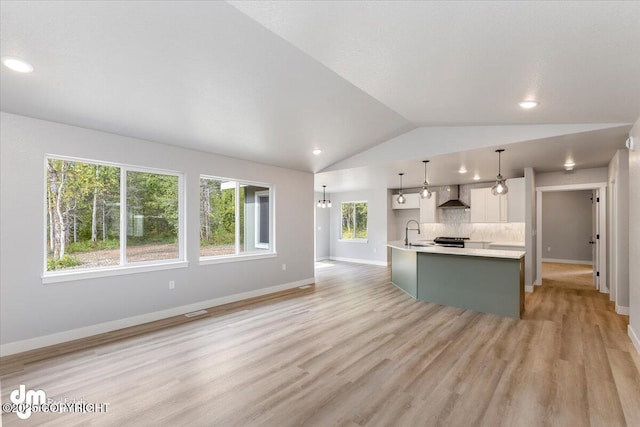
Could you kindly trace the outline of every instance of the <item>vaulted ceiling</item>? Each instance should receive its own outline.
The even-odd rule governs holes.
[[[544,170],[561,170],[560,157],[572,156],[580,167],[603,166],[623,144],[630,125],[640,114],[640,2],[234,2],[178,1],[0,2],[0,49],[2,56],[23,57],[36,67],[33,74],[20,75],[1,67],[0,108],[8,112],[317,173],[316,184],[329,183],[334,191],[393,185],[398,168],[407,168],[414,180],[422,181],[422,158],[433,158],[433,180],[451,183],[467,179],[454,174],[461,159],[475,169],[494,173],[493,148],[506,145],[505,168],[517,175],[524,165]],[[531,111],[518,108],[518,100],[536,98],[541,104]],[[310,153],[315,147],[324,150],[318,157]]]

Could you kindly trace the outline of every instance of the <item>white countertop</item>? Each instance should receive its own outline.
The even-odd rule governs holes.
[[[507,247],[520,248],[524,249],[526,247],[525,246],[524,242],[510,241],[495,241],[489,243],[489,246],[496,246]]]
[[[519,259],[525,256],[525,251],[509,250],[483,249],[462,248],[435,246],[418,247],[414,246],[405,246],[403,241],[392,241],[387,243],[387,246],[397,249],[408,251],[441,254],[456,255],[469,256],[510,259]]]

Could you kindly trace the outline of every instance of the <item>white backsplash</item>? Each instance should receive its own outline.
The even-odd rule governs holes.
[[[431,240],[439,236],[458,237],[468,237],[472,240],[476,241],[499,242],[524,242],[525,238],[525,223],[469,223],[451,222],[448,223],[421,224],[421,234],[418,239]],[[461,209],[456,209],[456,211],[464,211]]]
[[[452,237],[468,237],[472,240],[491,242],[525,242],[525,223],[470,223],[470,209],[438,209],[438,223],[421,224],[421,234],[417,235],[414,231],[409,233],[410,241],[421,240],[432,240],[437,237],[443,236]],[[391,230],[389,234],[389,240],[400,240],[404,239],[406,222],[412,219],[418,220],[420,214],[416,208],[406,210],[395,210],[393,214]],[[470,201],[470,188],[490,187],[494,182],[477,183],[461,185],[459,199],[468,205]],[[437,198],[438,205],[451,198],[446,186],[432,188],[438,193]],[[420,189],[414,189],[415,191],[407,190],[407,192],[416,192]]]
[[[472,240],[494,242],[524,242],[525,236],[525,223],[470,223],[470,210],[466,209],[439,209],[439,223],[433,224],[421,224],[421,232],[420,239],[432,240],[433,238],[441,236],[456,237],[468,237]],[[467,185],[461,185],[460,190],[459,199],[468,205],[470,202],[470,189],[490,186],[492,184],[482,183]],[[447,187],[440,187],[438,190],[438,204],[449,199],[449,195],[447,192]]]

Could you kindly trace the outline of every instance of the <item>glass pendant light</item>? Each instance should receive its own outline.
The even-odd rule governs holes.
[[[501,153],[505,151],[504,149],[499,149],[495,151],[499,154],[499,172],[496,178],[496,182],[491,189],[492,195],[502,195],[507,194],[508,188],[506,184],[506,180],[502,177],[501,172]]]
[[[399,173],[400,179],[400,191],[398,196],[397,199],[398,204],[404,204],[406,201],[406,199],[404,195],[403,196],[402,179],[404,173]]]
[[[332,206],[331,200],[327,200],[326,197],[326,185],[323,185],[323,198],[322,200],[318,200],[317,205],[317,207],[324,208],[331,208]]]
[[[424,168],[424,179],[423,188],[420,193],[420,197],[423,199],[430,199],[432,195],[432,193],[429,188],[429,184],[427,170],[427,164],[430,160],[423,160]]]

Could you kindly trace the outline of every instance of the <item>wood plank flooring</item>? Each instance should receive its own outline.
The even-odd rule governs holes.
[[[616,315],[607,297],[591,289],[586,267],[546,264],[543,285],[527,296],[523,321],[416,301],[390,284],[388,268],[342,263],[324,263],[317,271],[315,289],[256,301],[249,305],[237,304],[204,318],[112,342],[87,342],[95,347],[13,365],[1,378],[2,402],[9,402],[9,393],[19,385],[45,390],[51,399],[81,398],[89,402],[109,402],[107,414],[34,414],[27,420],[19,420],[15,414],[3,414],[2,425],[101,426],[404,426],[640,426],[640,359],[626,334],[627,317]]]

